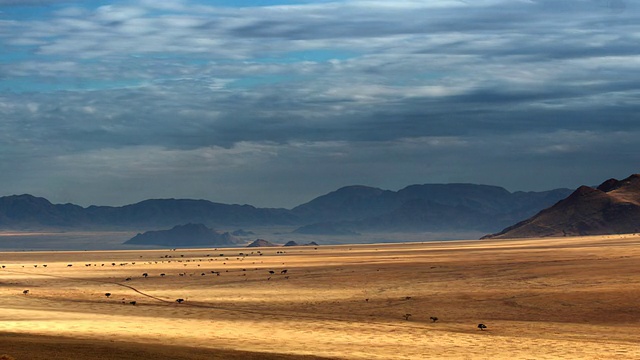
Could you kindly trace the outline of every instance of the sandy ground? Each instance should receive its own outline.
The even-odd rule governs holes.
[[[640,359],[640,235],[577,238],[481,241],[251,249],[48,252],[0,252],[0,328],[0,355],[6,353],[19,359],[291,359],[306,356],[351,359],[472,359],[481,358],[538,359]],[[488,325],[484,332],[477,328],[479,322]],[[429,317],[439,317],[434,324]]]

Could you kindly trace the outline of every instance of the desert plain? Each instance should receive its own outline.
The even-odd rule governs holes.
[[[307,247],[98,251],[2,252],[0,258],[0,353],[19,359],[351,359],[640,359],[640,235],[614,235],[608,236],[543,239],[462,241]],[[488,327],[483,331],[476,326],[481,323]]]

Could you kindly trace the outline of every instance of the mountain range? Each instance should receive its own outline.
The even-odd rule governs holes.
[[[204,200],[178,199],[152,199],[121,207],[103,206],[82,207],[74,204],[53,204],[46,199],[29,195],[16,195],[0,197],[0,229],[9,230],[75,229],[90,230],[147,230],[166,229],[180,224],[197,223],[214,228],[265,226],[288,226],[302,233],[333,235],[354,234],[358,232],[381,231],[405,232],[410,231],[475,231],[494,232],[531,216],[563,199],[571,193],[571,189],[560,189],[538,192],[510,192],[501,187],[471,184],[426,184],[412,185],[398,191],[393,191],[364,186],[346,186],[291,209],[257,208],[250,205],[223,204]]]
[[[465,230],[488,231],[505,227],[526,218],[564,198],[572,192],[568,189],[558,189],[540,192],[510,192],[503,188],[495,186],[468,184],[427,184],[409,186],[397,192],[362,186],[351,186],[342,188],[292,209],[294,214],[308,223],[295,231],[303,234],[346,235],[358,232],[377,231],[438,231]]]
[[[635,174],[623,180],[609,179],[597,187],[581,186],[569,196],[551,207],[543,210],[534,216],[507,228],[500,232],[486,236],[485,238],[524,238],[617,234],[640,233],[640,174]]]

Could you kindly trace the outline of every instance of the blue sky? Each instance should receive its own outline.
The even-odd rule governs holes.
[[[414,183],[472,182],[504,186],[510,190],[539,190],[597,184],[610,177],[624,177],[638,171],[640,148],[640,24],[638,4],[627,0],[463,0],[227,1],[155,0],[104,1],[0,0],[0,195],[31,193],[61,203],[120,205],[151,198],[200,198],[229,203],[248,203],[258,206],[291,207],[344,185],[361,184],[395,190]]]

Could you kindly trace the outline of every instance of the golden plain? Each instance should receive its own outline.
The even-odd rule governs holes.
[[[53,252],[0,252],[0,353],[19,359],[297,359],[335,358],[344,359],[560,359],[640,359],[640,235],[489,241],[463,241],[306,247]]]

